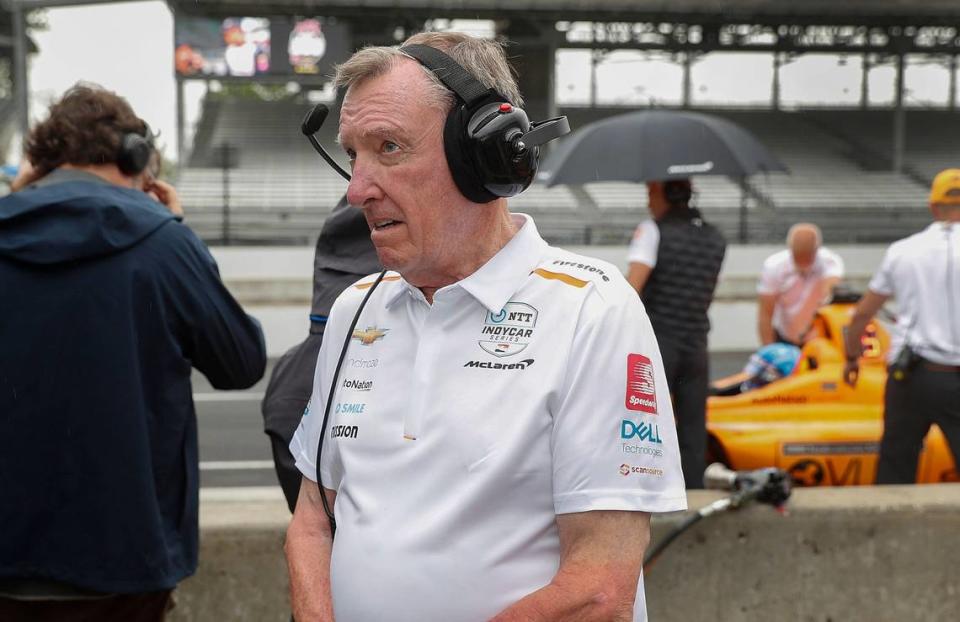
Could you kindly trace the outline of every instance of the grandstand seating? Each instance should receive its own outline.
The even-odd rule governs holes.
[[[828,242],[885,242],[917,230],[930,220],[925,204],[928,180],[940,169],[953,165],[953,138],[960,136],[960,115],[943,111],[913,110],[907,113],[908,136],[905,173],[890,172],[891,112],[879,110],[813,110],[791,111],[706,109],[753,131],[790,169],[792,174],[755,175],[747,201],[749,240],[757,242],[780,242],[791,223],[806,219],[821,224]],[[345,190],[345,182],[318,158],[298,129],[310,106],[304,103],[207,98],[194,140],[195,148],[178,181],[192,226],[206,239],[218,242],[223,236],[222,224],[224,173],[219,167],[219,146],[227,142],[240,150],[237,168],[229,171],[230,238],[238,241],[303,243],[315,238],[324,219]],[[629,183],[596,183],[578,187],[546,188],[537,184],[511,201],[511,209],[534,215],[543,235],[555,243],[624,243],[646,213],[646,192],[642,185]],[[697,177],[697,202],[708,220],[717,224],[730,239],[736,239],[739,225],[741,194],[739,184],[722,177]],[[606,116],[627,111],[621,108],[573,108],[565,110],[574,128]],[[336,125],[331,118],[317,137],[342,162],[335,140]]]

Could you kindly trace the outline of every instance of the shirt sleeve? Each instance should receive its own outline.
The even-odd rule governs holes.
[[[639,297],[627,295],[630,286],[623,283],[623,292],[615,292],[617,300],[611,303],[603,299],[596,290],[590,292],[581,311],[564,381],[554,416],[552,435],[554,502],[556,514],[598,510],[616,510],[662,512],[686,509],[686,498],[670,396],[657,343]]]
[[[628,263],[642,263],[652,268],[656,266],[660,236],[660,232],[654,221],[649,219],[642,222],[636,229],[628,251]]]
[[[884,257],[879,268],[872,278],[868,285],[868,289],[878,294],[886,296],[890,296],[894,295],[895,288],[894,269],[894,259],[891,252],[892,247],[885,252]]]
[[[841,257],[837,254],[831,251],[825,249],[821,249],[825,251],[825,255],[824,278],[840,278],[842,279],[845,273],[845,266]]]
[[[757,293],[760,295],[775,295],[779,293],[780,282],[779,282],[777,264],[774,258],[777,256],[771,256],[764,261],[760,274],[757,286]]]
[[[343,343],[344,336],[348,326],[341,320],[346,316],[350,316],[349,312],[342,310],[342,297],[335,302],[330,315],[317,359],[311,396],[298,427],[289,446],[290,451],[295,460],[295,465],[304,476],[313,481],[317,481],[317,456],[324,413],[329,395],[330,385]],[[320,458],[320,474],[324,488],[337,490],[341,481],[342,471],[336,443],[327,442],[326,438]]]

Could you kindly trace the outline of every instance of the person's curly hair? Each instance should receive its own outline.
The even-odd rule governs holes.
[[[48,118],[35,126],[30,132],[25,142],[25,150],[27,158],[38,172],[45,174],[64,164],[79,165],[91,165],[116,163],[120,152],[122,137],[129,132],[150,138],[147,123],[137,116],[127,101],[115,93],[94,85],[77,84],[69,89],[50,109]]]

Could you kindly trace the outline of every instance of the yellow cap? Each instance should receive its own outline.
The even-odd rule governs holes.
[[[931,188],[929,199],[929,204],[944,205],[960,205],[960,169],[954,168],[941,171],[934,179]]]

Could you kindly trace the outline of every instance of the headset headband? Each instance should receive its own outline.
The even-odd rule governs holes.
[[[400,51],[412,57],[428,69],[463,102],[471,109],[476,104],[493,96],[506,100],[493,89],[486,87],[450,56],[435,48],[426,45],[413,44],[400,47]]]

